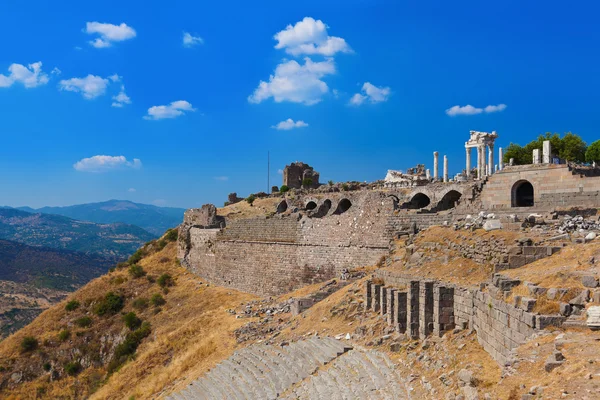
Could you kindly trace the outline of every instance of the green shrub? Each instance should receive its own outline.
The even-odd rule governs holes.
[[[313,182],[312,178],[304,178],[302,181],[302,186],[306,188],[310,188],[311,187]]]
[[[153,306],[158,307],[163,305],[166,304],[166,301],[163,296],[158,293],[155,293],[151,298],[151,300],[150,300]]]
[[[92,323],[92,319],[88,316],[83,316],[83,317],[77,319],[73,322],[79,327],[84,328],[90,327]]]
[[[70,362],[66,364],[64,368],[66,373],[71,376],[74,376],[81,372],[82,368],[81,364],[78,362]]]
[[[68,329],[64,329],[60,331],[58,335],[59,340],[64,342],[70,338],[71,333]]]
[[[141,297],[136,299],[132,302],[133,309],[134,308],[138,310],[143,310],[147,308],[149,303],[148,299],[146,298]]]
[[[343,185],[342,183],[342,190],[344,191],[348,191],[349,189],[349,188],[348,184],[344,183]]]
[[[31,336],[27,336],[22,339],[20,346],[22,352],[24,353],[33,351],[37,349],[39,344],[37,339]]]
[[[124,300],[122,296],[118,295],[113,292],[108,292],[105,296],[95,307],[94,310],[95,313],[100,316],[109,315],[113,315],[121,311],[124,306]]]
[[[156,242],[156,251],[160,251],[164,249],[168,243],[166,240],[162,239],[161,239]]]
[[[136,264],[145,256],[145,253],[143,249],[138,249],[134,254],[130,256],[127,262],[129,265]]]
[[[69,312],[76,310],[78,307],[79,309],[80,303],[76,300],[70,300],[65,306],[65,310]]]
[[[333,180],[329,180],[328,183],[329,186],[333,186],[334,185],[334,181]]]
[[[247,202],[252,206],[254,201],[256,200],[256,196],[254,194],[250,194],[246,199]]]
[[[167,240],[169,242],[173,242],[177,241],[178,237],[178,229],[169,229],[165,235],[165,240]]]
[[[140,328],[132,332],[128,333],[124,341],[118,345],[115,349],[113,357],[108,367],[109,373],[116,371],[122,364],[126,362],[128,358],[134,354],[142,340],[151,333],[151,325],[147,322],[143,322]]]
[[[288,186],[286,185],[282,185],[279,190],[280,193],[285,193],[289,191],[290,190]]]
[[[171,275],[167,273],[163,273],[157,280],[157,282],[161,288],[164,288],[169,287],[174,285],[174,281]]]
[[[137,316],[134,312],[129,312],[123,316],[123,320],[127,328],[128,328],[133,331],[141,326],[142,322]]]
[[[47,362],[43,364],[43,369],[46,371],[50,371],[51,369],[51,364],[48,362]]]
[[[149,283],[153,283],[157,280],[156,279],[155,277],[151,275],[147,275],[146,277]]]
[[[137,264],[134,264],[130,266],[128,270],[129,273],[132,277],[137,278],[143,277],[146,273],[142,267],[143,266],[141,266]]]

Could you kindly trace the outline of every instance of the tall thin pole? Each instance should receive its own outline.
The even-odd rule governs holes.
[[[267,171],[267,193],[270,193],[270,153],[268,150],[268,154]]]

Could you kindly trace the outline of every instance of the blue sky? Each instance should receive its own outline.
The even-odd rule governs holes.
[[[321,1],[306,0],[302,2],[261,1],[195,2],[101,2],[5,1],[0,16],[0,136],[0,205],[64,205],[118,198],[170,206],[193,207],[209,202],[221,205],[229,191],[244,195],[266,189],[266,153],[271,152],[271,184],[281,184],[278,169],[295,160],[307,161],[321,173],[322,181],[381,180],[389,169],[406,169],[422,162],[431,167],[433,150],[448,155],[451,173],[464,169],[464,146],[469,130],[498,131],[498,147],[513,141],[523,144],[544,131],[579,133],[588,143],[598,139],[600,76],[600,29],[597,23],[600,7],[593,2],[523,1],[487,2],[420,2],[365,0]],[[461,107],[458,115],[447,115],[453,106]]]

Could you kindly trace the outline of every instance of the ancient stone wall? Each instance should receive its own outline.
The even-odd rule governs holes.
[[[583,207],[600,207],[600,176],[586,176],[582,174],[577,174],[575,170],[571,170],[567,165],[539,164],[537,165],[529,165],[508,167],[491,176],[481,192],[481,200],[483,208],[489,210],[511,208],[512,194],[516,184],[521,181],[527,181],[532,184],[534,191],[534,208],[550,208],[578,206]]]
[[[513,349],[524,343],[537,329],[544,327],[536,321],[549,319],[544,316],[539,316],[495,298],[489,293],[473,288],[467,288],[442,282],[420,281],[405,275],[379,269],[373,276],[384,281],[384,285],[367,284],[366,293],[372,293],[369,302],[371,308],[383,314],[392,313],[391,319],[386,315],[388,323],[408,335],[413,338],[424,339],[432,334],[439,336],[455,327],[475,330],[480,345],[502,366],[511,359]],[[387,306],[384,312],[381,303],[382,295],[372,297],[375,286],[378,293],[394,293],[395,299],[404,299],[405,303],[397,300]],[[394,317],[398,318],[405,317],[404,323],[394,322]]]

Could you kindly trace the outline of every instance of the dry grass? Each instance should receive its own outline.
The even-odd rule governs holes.
[[[156,277],[167,272],[175,278],[176,284],[164,296],[167,302],[156,315],[152,306],[144,311],[135,310],[139,317],[152,324],[152,333],[138,348],[135,356],[102,384],[106,376],[106,366],[86,369],[76,377],[66,377],[52,381],[48,380],[49,375],[45,373],[11,389],[4,389],[2,398],[31,398],[40,387],[48,398],[88,398],[92,392],[91,399],[125,399],[133,396],[137,399],[152,398],[175,382],[184,384],[232,353],[237,346],[233,331],[250,320],[236,319],[225,310],[256,298],[251,295],[219,287],[199,285],[199,279],[177,264],[175,243],[171,243],[161,251],[143,259],[140,263],[148,274]],[[126,333],[120,314],[109,318],[100,318],[91,314],[93,321],[91,329],[72,328],[71,342],[61,343],[57,341],[58,332],[71,324],[73,319],[85,314],[86,308],[92,307],[96,298],[111,290],[123,294],[127,301],[123,312],[132,311],[132,300],[141,297],[151,298],[152,294],[160,292],[159,286],[145,278],[132,279],[125,270],[119,270],[95,280],[71,295],[68,299],[44,312],[32,323],[0,343],[0,365],[11,367],[4,373],[0,373],[2,379],[8,378],[12,372],[26,369],[29,364],[33,371],[40,370],[44,360],[56,360],[60,367],[69,359],[62,356],[70,354],[69,349],[76,349],[82,353],[99,351],[93,345]],[[19,350],[19,344],[24,336],[33,336],[39,339],[41,351],[31,355],[22,355]],[[66,301],[76,298],[83,305],[76,311],[68,314],[64,308]],[[164,262],[165,257],[169,258],[170,262]]]
[[[277,206],[283,199],[276,197],[274,198],[258,198],[254,201],[252,207],[248,202],[243,201],[224,207],[218,209],[217,214],[221,216],[227,217],[227,219],[232,220],[262,216],[275,214]]]

